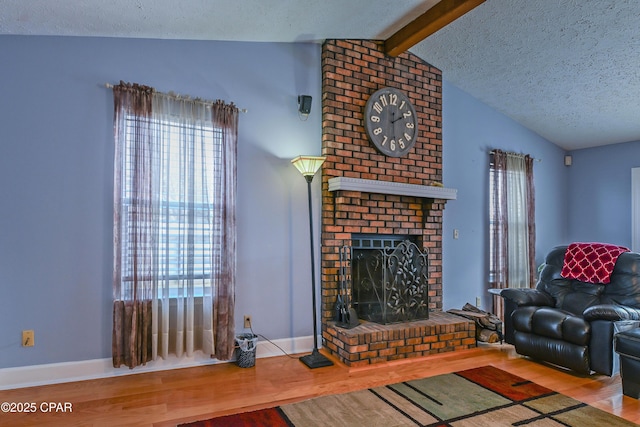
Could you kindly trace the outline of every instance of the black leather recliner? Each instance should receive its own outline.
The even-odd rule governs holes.
[[[547,255],[536,289],[504,289],[501,293],[505,303],[504,323],[505,341],[514,345],[517,353],[567,368],[582,374],[598,373],[611,376],[619,371],[619,357],[614,350],[614,337],[616,333],[640,326],[640,253],[626,252],[619,256],[608,284],[595,284],[562,278],[561,273],[567,246],[557,246]]]

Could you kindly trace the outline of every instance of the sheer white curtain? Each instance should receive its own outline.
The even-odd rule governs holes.
[[[526,158],[521,155],[508,154],[506,161],[507,168],[506,175],[506,214],[508,226],[507,240],[508,278],[509,288],[530,288],[529,241],[529,234],[526,169]]]
[[[153,98],[152,111],[155,147],[156,151],[153,156],[156,163],[153,168],[156,193],[154,199],[156,216],[154,226],[158,244],[157,267],[158,276],[154,293],[160,298],[154,298],[152,306],[152,316],[155,320],[152,324],[152,358],[167,358],[169,353],[191,356],[196,348],[207,354],[213,354],[213,308],[211,270],[212,231],[216,225],[212,205],[214,197],[214,170],[216,159],[220,159],[219,146],[215,141],[210,105],[156,93]]]

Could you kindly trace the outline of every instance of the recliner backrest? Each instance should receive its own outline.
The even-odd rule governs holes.
[[[640,308],[640,253],[628,252],[620,254],[611,277],[611,282],[607,284],[594,284],[563,278],[561,273],[567,246],[557,246],[548,253],[545,259],[545,264],[541,272],[536,288],[553,296],[555,303],[555,307],[579,315],[588,307],[599,304],[619,304]]]

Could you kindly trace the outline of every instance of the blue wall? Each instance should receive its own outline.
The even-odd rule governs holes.
[[[632,241],[631,224],[631,168],[640,167],[640,141],[632,142],[572,151],[573,163],[570,168],[569,183],[571,190],[568,194],[569,207],[568,216],[573,219],[569,222],[568,234],[569,241],[603,242],[621,245],[631,248]]]
[[[238,286],[236,294],[237,329],[241,328],[242,314],[252,314],[255,331],[273,339],[311,335],[306,183],[289,161],[298,154],[320,154],[321,141],[321,92],[320,45],[296,44],[0,36],[3,64],[0,68],[0,118],[0,201],[0,289],[0,368],[111,357],[111,341],[113,104],[111,91],[103,87],[106,82],[130,81],[154,86],[159,90],[229,101],[250,111],[240,117],[238,188]],[[444,309],[457,308],[481,295],[485,309],[489,301],[486,294],[488,150],[498,148],[531,154],[542,161],[535,164],[537,243],[537,260],[554,245],[568,241],[567,211],[572,213],[568,189],[571,168],[563,167],[564,151],[444,81],[443,168],[445,186],[458,189],[458,199],[447,203],[444,214],[443,257]],[[300,93],[313,96],[312,112],[307,121],[298,119],[296,98]],[[315,236],[319,236],[320,180],[314,180]],[[35,329],[35,348],[20,347],[20,330]],[[453,240],[453,229],[460,230],[460,239]],[[575,169],[583,162],[575,152]]]
[[[306,182],[289,161],[298,154],[321,154],[321,91],[320,46],[316,44],[274,44],[153,40],[0,36],[2,59],[0,70],[0,199],[2,203],[0,219],[0,368],[110,357],[112,304],[113,98],[105,84],[122,80],[150,85],[162,91],[229,101],[250,111],[240,117],[238,188],[238,246],[237,329],[241,328],[242,314],[252,314],[255,330],[271,338],[311,336],[310,302],[307,196]],[[312,115],[304,122],[297,115],[297,95],[306,94],[313,96]],[[35,348],[20,347],[21,330],[35,329]],[[320,207],[319,179],[314,182],[316,210]]]
[[[475,304],[475,297],[481,297],[483,309],[492,310],[491,300],[486,292],[488,272],[488,179],[489,153],[493,148],[531,155],[540,161],[534,162],[534,183],[536,195],[536,263],[541,263],[546,252],[554,246],[566,241],[567,184],[568,170],[562,165],[565,151],[485,105],[446,81],[444,74],[443,97],[443,174],[445,187],[458,188],[458,199],[446,204],[444,215],[443,242],[443,304],[445,309],[460,308],[466,303]],[[459,230],[459,239],[453,239],[453,229]]]

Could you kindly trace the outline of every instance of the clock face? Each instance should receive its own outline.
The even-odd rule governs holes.
[[[364,118],[365,129],[371,141],[384,154],[394,157],[404,156],[414,146],[418,130],[415,109],[405,94],[400,90],[393,88],[383,88],[373,93],[365,105]]]

